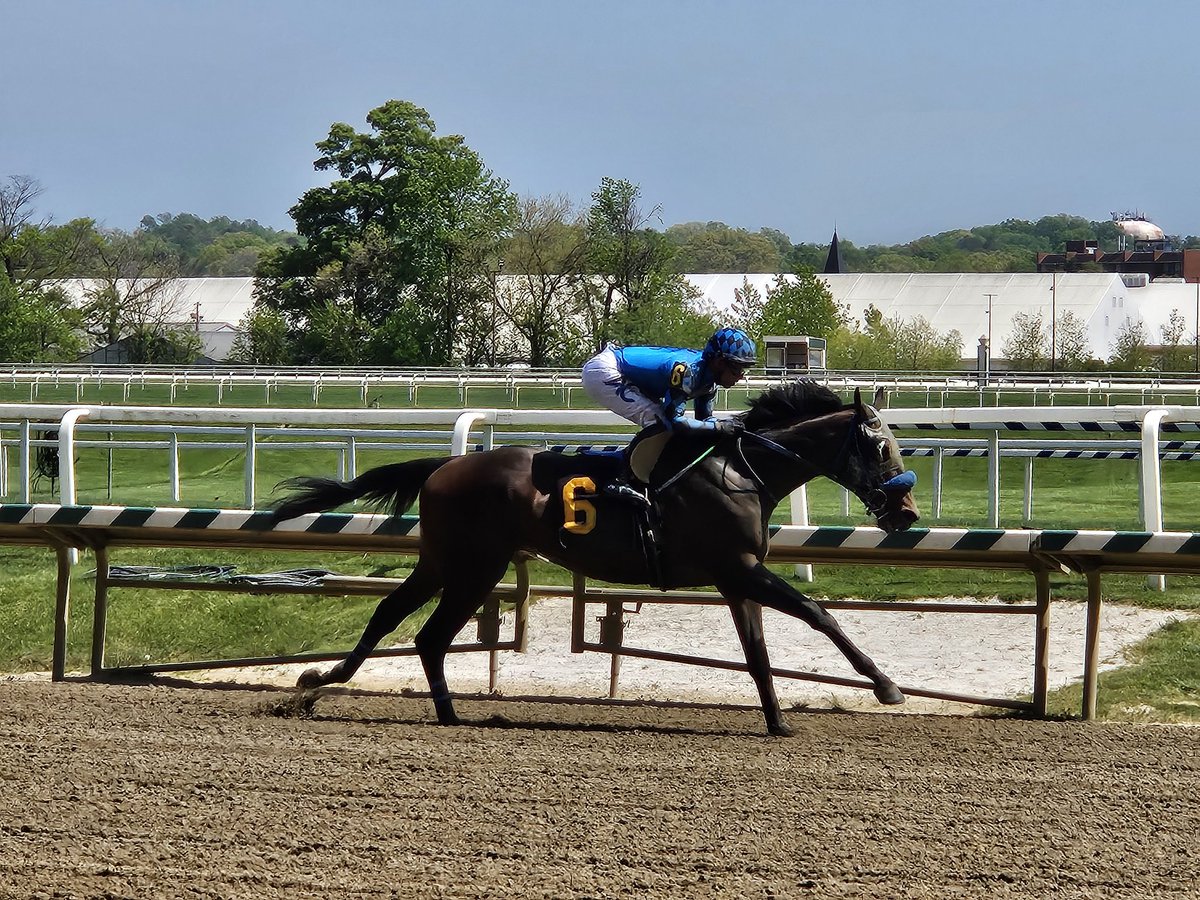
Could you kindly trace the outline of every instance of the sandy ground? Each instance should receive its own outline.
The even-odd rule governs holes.
[[[371,662],[353,685],[326,690],[311,707],[290,687],[298,666],[278,667],[126,685],[0,677],[0,900],[38,898],[301,900],[305,898],[914,898],[1065,898],[1199,898],[1200,728],[979,717],[971,706],[910,704],[906,716],[876,707],[867,693],[779,680],[795,737],[767,738],[747,674],[625,659],[622,696],[654,698],[631,704],[597,700],[608,692],[608,656],[568,653],[569,602],[550,600],[533,608],[529,654],[501,654],[503,698],[473,695],[486,686],[486,656],[452,657],[461,728],[436,727],[416,660],[392,659]],[[1030,690],[1032,625],[1026,617],[840,612],[842,625],[902,683],[1009,696]],[[646,607],[628,620],[627,644],[740,658],[732,625],[724,608]],[[823,640],[798,623],[771,615],[767,630],[776,665],[843,673],[846,668]],[[1079,677],[1083,641],[1082,605],[1060,602],[1053,610],[1053,684]],[[1103,624],[1105,665],[1119,664],[1122,649],[1171,619],[1171,614],[1109,606]]]
[[[1016,615],[838,611],[834,614],[845,631],[899,684],[978,697],[1013,698],[1032,692],[1033,617]],[[569,653],[571,605],[568,599],[551,599],[534,604],[530,612],[528,653],[500,652],[498,690],[509,696],[607,697],[611,657],[597,652]],[[625,646],[742,662],[742,652],[727,608],[645,604],[637,614],[627,605]],[[758,704],[758,698],[748,673],[627,657],[621,660],[619,698]],[[857,676],[828,640],[795,619],[767,610],[764,621],[774,667],[853,678]],[[1050,688],[1082,679],[1085,618],[1084,603],[1054,602],[1051,610]],[[1102,669],[1122,664],[1125,650],[1168,622],[1189,614],[1107,605],[1102,610],[1101,643]],[[776,686],[783,706],[873,708],[877,705],[869,691],[777,677]],[[419,662],[407,656],[369,661],[350,684],[379,690],[428,690]],[[447,679],[455,693],[484,693],[488,687],[488,660],[483,654],[453,654],[447,662]],[[238,673],[221,669],[203,676],[211,680],[246,680],[289,685],[306,666],[275,666]],[[963,711],[963,705],[910,697],[904,711]],[[598,618],[605,609],[589,605],[588,639],[599,641]],[[967,608],[981,601],[964,599],[955,602]],[[511,617],[501,631],[511,635]],[[473,638],[472,625],[462,635]]]
[[[278,900],[309,898],[914,898],[1124,899],[1197,897],[1199,892],[1200,728],[881,713],[793,712],[794,738],[766,738],[757,710],[654,704],[461,700],[458,709],[469,724],[451,729],[428,724],[427,699],[356,690],[329,693],[309,718],[280,717],[295,695],[279,689],[0,681],[0,898],[192,898]]]

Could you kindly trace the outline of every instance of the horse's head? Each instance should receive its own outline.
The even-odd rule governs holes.
[[[859,497],[882,529],[889,532],[908,530],[921,516],[912,496],[912,489],[916,482],[915,473],[905,471],[897,441],[875,407],[862,401],[861,391],[856,388],[846,439],[846,449],[835,480]],[[880,391],[876,396],[876,403],[881,403]]]
[[[746,428],[796,453],[808,466],[846,488],[861,500],[883,530],[890,532],[907,530],[919,519],[919,512],[912,497],[915,475],[905,471],[895,437],[874,407],[863,402],[860,391],[856,389],[853,404],[845,405],[834,393],[812,381],[801,381],[770,389],[751,403],[751,410],[743,417]]]

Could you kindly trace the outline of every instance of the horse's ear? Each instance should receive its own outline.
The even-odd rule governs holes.
[[[886,390],[883,386],[879,386],[876,390],[872,405],[877,409],[883,409],[887,408],[888,395]]]
[[[861,389],[856,386],[854,394],[854,405],[857,411],[861,414],[865,414],[865,410],[862,402]]]

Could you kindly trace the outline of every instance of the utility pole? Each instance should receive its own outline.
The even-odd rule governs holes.
[[[1195,371],[1200,374],[1200,278],[1198,278],[1196,284],[1196,327],[1195,350]]]
[[[1056,365],[1056,278],[1057,274],[1055,270],[1052,274],[1052,284],[1051,291],[1052,295],[1051,316],[1051,346],[1050,371],[1054,373]]]
[[[992,335],[993,311],[993,301],[997,294],[993,293],[985,293],[984,295],[988,301],[987,315],[988,319],[987,340],[987,353],[985,377],[990,382],[991,357],[993,352]]]

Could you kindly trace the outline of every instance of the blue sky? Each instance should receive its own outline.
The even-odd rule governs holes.
[[[662,224],[715,220],[750,229],[776,227],[796,241],[825,242],[833,229],[858,244],[902,242],[949,229],[1063,212],[1104,220],[1112,210],[1139,208],[1171,234],[1200,234],[1198,103],[1200,4],[1173,0],[1140,5],[1112,2],[810,2],[642,0],[638,2],[367,2],[107,0],[0,0],[5,37],[0,69],[0,175],[33,175],[44,187],[38,210],[59,222],[88,215],[108,226],[132,229],[144,215],[166,212],[253,219],[278,228],[292,227],[287,211],[305,190],[325,180],[312,169],[316,144],[338,120],[365,130],[365,113],[391,98],[409,100],[427,109],[442,134],[459,133],[520,196],[562,194],[583,205],[605,175],[639,184],[646,209],[659,206]]]

